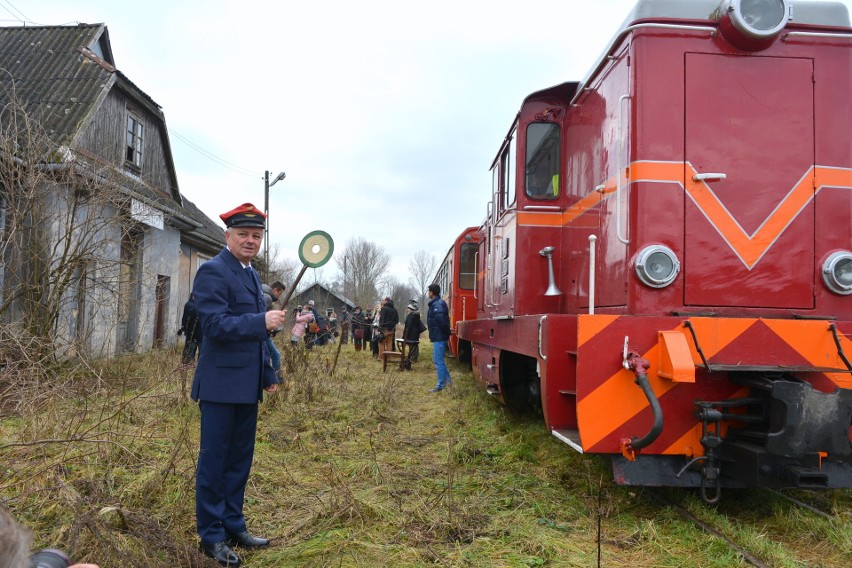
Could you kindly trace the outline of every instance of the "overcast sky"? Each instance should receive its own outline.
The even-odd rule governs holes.
[[[147,0],[139,3],[114,0],[0,0],[2,25],[102,23],[107,24],[117,68],[157,102],[165,113],[181,192],[212,218],[246,201],[264,207],[263,171],[287,176],[270,190],[270,244],[279,246],[283,255],[295,259],[301,238],[312,230],[326,230],[339,251],[352,236],[374,242],[389,252],[393,274],[403,282],[409,281],[408,261],[420,249],[442,259],[454,238],[467,227],[482,223],[490,190],[489,166],[525,95],[565,81],[582,79],[632,7],[635,0],[519,0],[402,2],[398,1]],[[336,271],[332,260],[319,276],[330,280]]]

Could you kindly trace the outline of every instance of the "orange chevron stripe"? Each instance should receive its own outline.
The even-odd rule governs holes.
[[[606,436],[611,433],[613,426],[619,426],[649,406],[644,396],[625,396],[625,385],[631,385],[635,378],[632,372],[623,368],[622,368],[591,393],[582,398],[577,405],[577,411],[584,448],[592,447]],[[657,397],[661,397],[678,383],[659,378],[653,367],[648,371],[648,379]],[[653,363],[659,359],[660,344],[656,344],[642,356]],[[584,416],[600,416],[602,411],[610,418],[606,420],[585,420]]]
[[[578,316],[580,321],[578,328],[578,348],[583,345],[592,338],[613,322],[621,317],[617,315],[596,315],[582,314]]]
[[[810,363],[818,368],[844,368],[845,365],[839,355],[832,335],[828,328],[830,323],[825,320],[799,321],[781,320],[762,320],[768,327],[788,344],[795,347],[798,352]],[[852,376],[847,373],[826,373],[826,376],[840,388],[852,389]],[[852,353],[852,340],[842,334],[838,334],[844,353]]]
[[[753,268],[801,212],[823,187],[847,188],[852,189],[852,169],[823,166],[811,166],[752,235],[747,234],[706,182],[691,179],[697,172],[690,163],[659,161],[638,161],[632,163],[626,170],[630,183],[649,182],[675,183],[681,186],[693,202],[749,270]],[[518,222],[522,225],[559,227],[569,224],[616,193],[616,177],[606,181],[601,191],[594,190],[561,213],[518,212]]]
[[[759,321],[816,367],[844,368],[844,364],[839,356],[826,320],[772,320],[757,318],[707,318],[698,317],[689,319],[695,331],[706,359],[710,359]],[[590,448],[649,406],[644,397],[625,396],[625,387],[633,382],[634,377],[631,371],[621,368],[593,391],[579,400],[577,408],[584,447]],[[580,351],[583,344],[616,320],[617,316],[581,315],[578,324],[578,356],[585,356]],[[661,348],[658,342],[641,356],[652,362],[648,372],[649,381],[657,396],[661,397],[679,384],[657,376],[657,367]],[[843,373],[827,374],[831,380],[841,388],[852,388],[852,377]],[[693,361],[698,366],[701,362],[690,333],[679,324],[673,330],[686,334]],[[680,440],[670,446],[674,453],[685,453],[684,447],[689,446],[690,433],[686,433]],[[841,334],[839,339],[846,354],[852,352],[852,339]],[[609,420],[585,419],[601,416],[603,411]]]
[[[692,181],[692,176],[688,175],[686,181],[686,191],[705,216],[738,255],[748,268],[752,268],[808,203],[812,200],[815,193],[813,185],[813,168],[810,168],[761,225],[752,235],[748,235],[718,198],[705,181]],[[689,169],[697,174],[690,164]]]
[[[583,446],[589,448],[611,433],[613,426],[618,427],[649,406],[645,397],[624,396],[625,385],[630,385],[634,379],[633,373],[628,370],[621,368],[593,391],[579,401],[577,407],[578,416],[581,426]],[[690,318],[700,342],[705,356],[709,359],[733,341],[746,330],[756,323],[759,319],[713,318]],[[657,343],[641,356],[651,362],[648,374],[649,381],[657,396],[661,397],[678,384],[657,376],[657,365],[660,358],[660,344]],[[583,336],[586,340],[618,318],[613,316],[586,315],[580,317],[578,347],[584,343]],[[679,324],[671,330],[686,334],[693,361],[697,365],[702,363],[694,344],[691,334]],[[584,420],[583,416],[598,416],[603,410],[612,420]],[[583,329],[592,322],[596,323],[594,332]],[[598,322],[597,318],[607,317],[607,322]]]

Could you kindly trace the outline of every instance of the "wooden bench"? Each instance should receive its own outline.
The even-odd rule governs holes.
[[[402,352],[386,351],[381,354],[383,362],[383,372],[386,372],[388,364],[389,359],[397,360],[401,363],[403,356]]]

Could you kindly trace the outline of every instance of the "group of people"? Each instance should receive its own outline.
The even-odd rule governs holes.
[[[355,307],[349,319],[349,329],[355,350],[360,351],[368,344],[374,358],[380,358],[385,351],[395,351],[396,329],[400,321],[400,317],[392,299],[385,296],[373,309],[364,312],[360,306]],[[408,305],[402,333],[402,347],[405,354],[405,360],[412,363],[417,361],[419,354],[419,346],[420,336],[426,329],[422,322],[416,299],[411,299]]]
[[[291,333],[290,341],[292,346],[298,346],[300,341],[304,341],[305,347],[310,350],[313,345],[324,345],[328,343],[334,343],[339,336],[344,338],[341,343],[346,343],[345,338],[340,331],[340,321],[334,309],[329,309],[324,317],[317,311],[314,300],[310,300],[306,305],[297,307],[294,316],[294,323]],[[343,328],[346,329],[349,319],[348,309],[343,308]]]
[[[274,303],[280,295],[274,283],[270,295],[275,298],[268,306],[258,274],[250,264],[259,251],[264,234],[266,215],[251,204],[247,203],[220,215],[226,226],[225,237],[226,247],[215,257],[199,267],[193,286],[192,308],[181,324],[189,345],[184,352],[184,358],[194,359],[195,350],[200,350],[190,397],[200,405],[200,444],[196,478],[196,525],[202,552],[224,566],[238,567],[243,561],[235,549],[248,549],[268,546],[269,540],[249,532],[243,510],[245,492],[253,459],[259,403],[265,393],[275,393],[281,380],[280,356],[271,338],[285,326],[287,311]],[[351,332],[356,351],[376,338],[376,354],[393,348],[399,316],[390,297],[385,299],[370,313],[363,313],[359,306],[343,317],[341,340]],[[450,334],[448,307],[440,297],[440,288],[434,284],[428,287],[429,307],[427,322],[438,380],[431,392],[439,392],[452,383],[444,358]],[[408,304],[402,338],[416,361],[420,334],[424,330],[416,301]],[[320,318],[311,300],[295,314],[290,343],[296,345]]]

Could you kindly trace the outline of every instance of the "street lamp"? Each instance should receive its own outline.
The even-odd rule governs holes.
[[[283,180],[286,176],[285,172],[279,173],[270,183],[270,172],[267,170],[264,177],[264,213],[266,217],[265,222],[264,249],[265,275],[265,281],[268,285],[269,273],[269,257],[268,253],[269,239],[269,188],[279,181]]]

